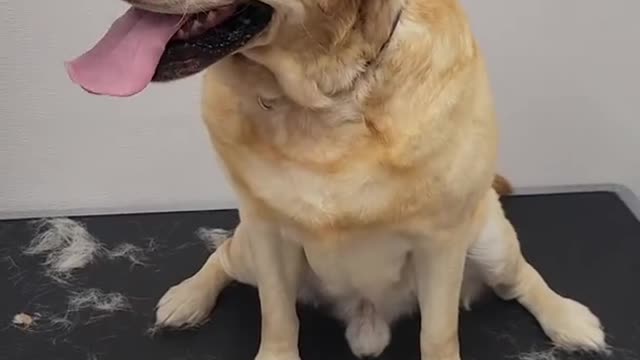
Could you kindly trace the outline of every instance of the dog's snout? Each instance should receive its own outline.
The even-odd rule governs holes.
[[[213,8],[233,4],[236,0],[123,0],[131,5],[141,9],[159,13],[176,14],[185,14],[194,13]]]
[[[188,8],[191,7],[190,3],[199,2],[201,1],[170,0],[124,0],[124,1],[137,8],[154,12],[172,14],[182,14],[188,12]]]

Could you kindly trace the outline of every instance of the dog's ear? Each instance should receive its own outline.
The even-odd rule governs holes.
[[[405,0],[366,0],[361,2],[359,11],[362,23],[362,31],[365,38],[369,41],[376,44],[386,40],[389,36],[394,24],[406,2]]]
[[[325,45],[329,47],[341,43],[356,30],[360,33],[363,39],[371,44],[377,44],[389,37],[390,28],[407,0],[311,0],[316,2],[318,12],[316,20],[319,28],[323,28],[323,37],[326,41]]]

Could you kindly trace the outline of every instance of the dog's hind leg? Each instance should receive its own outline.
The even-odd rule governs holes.
[[[255,284],[251,269],[250,254],[247,248],[248,243],[244,237],[241,224],[231,238],[223,242],[209,258],[197,273],[177,285],[170,288],[160,300],[157,306],[156,317],[156,327],[185,328],[197,326],[207,321],[221,291],[233,280],[251,284]]]
[[[492,190],[487,201],[487,219],[484,229],[469,251],[468,258],[472,269],[479,272],[483,280],[502,298],[508,300],[517,300],[535,316],[545,332],[557,346],[571,350],[592,350],[601,351],[606,350],[605,336],[598,318],[585,306],[573,300],[560,296],[549,287],[542,277],[523,257],[515,230],[505,216],[496,193]]]

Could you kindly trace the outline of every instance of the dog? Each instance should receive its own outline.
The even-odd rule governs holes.
[[[492,95],[483,57],[459,2],[451,0],[128,0],[132,7],[93,50],[67,65],[71,79],[91,92],[125,97],[140,92],[152,81],[171,81],[204,71],[202,111],[213,145],[238,196],[240,223],[232,237],[221,244],[196,274],[168,290],[157,305],[157,326],[179,328],[195,326],[207,320],[221,291],[233,280],[258,287],[262,313],[262,338],[256,360],[299,360],[297,301],[326,304],[346,326],[346,338],[354,354],[360,357],[379,356],[390,342],[392,322],[416,310],[422,314],[420,347],[423,360],[459,360],[458,319],[460,306],[469,307],[486,287],[505,300],[516,300],[532,313],[552,342],[565,349],[603,351],[606,347],[604,331],[597,317],[584,305],[555,293],[522,255],[515,230],[504,215],[498,196],[511,190],[506,179],[496,175],[498,133]]]

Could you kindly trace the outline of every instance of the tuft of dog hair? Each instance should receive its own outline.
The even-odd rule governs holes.
[[[514,190],[512,185],[509,181],[509,180],[499,174],[497,174],[494,178],[492,185],[493,188],[500,196],[504,196],[513,194]]]
[[[96,260],[104,250],[99,241],[88,232],[85,225],[79,222],[66,218],[56,218],[54,219],[43,219],[34,222],[35,230],[36,235],[24,251],[25,255],[46,255],[44,264],[47,268],[47,274],[56,279],[63,279],[71,277],[73,271],[82,268]]]

